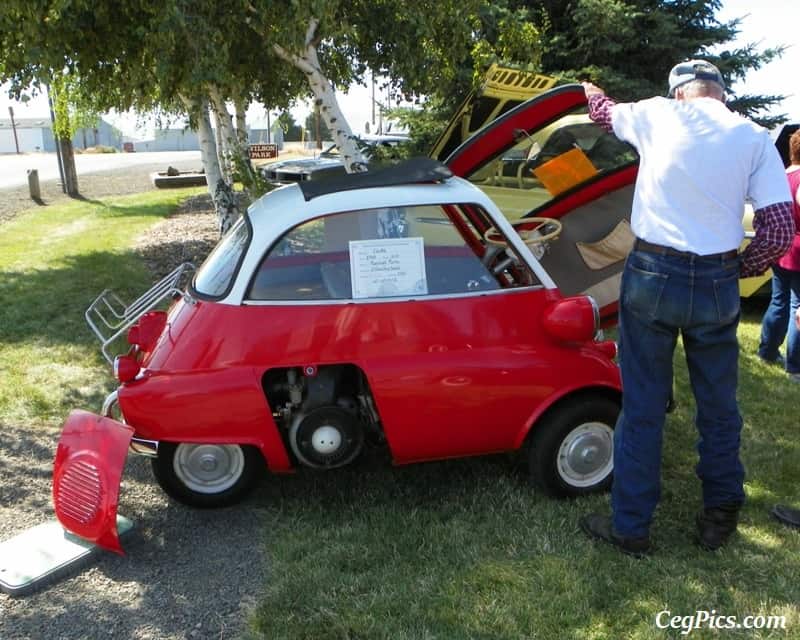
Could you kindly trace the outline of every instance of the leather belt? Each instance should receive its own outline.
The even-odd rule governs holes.
[[[695,258],[699,257],[715,259],[728,260],[736,258],[739,250],[735,249],[719,253],[702,255],[687,251],[681,251],[670,247],[649,242],[645,240],[637,238],[634,246],[634,250],[663,255],[677,256],[687,258]]]

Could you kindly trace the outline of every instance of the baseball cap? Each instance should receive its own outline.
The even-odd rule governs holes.
[[[720,85],[724,90],[725,84],[721,74],[718,68],[712,64],[706,61],[697,59],[683,62],[676,64],[669,73],[669,97],[674,97],[675,89],[682,85],[694,80],[705,80],[712,81]]]

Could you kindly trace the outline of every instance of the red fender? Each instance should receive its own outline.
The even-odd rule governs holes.
[[[66,530],[101,547],[124,555],[119,540],[116,523],[120,482],[126,459],[129,445],[134,432],[133,428],[117,421],[81,410],[75,410],[69,416],[64,425],[54,461],[53,484],[53,498],[56,516]]]

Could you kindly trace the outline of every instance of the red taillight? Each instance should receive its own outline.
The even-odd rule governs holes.
[[[114,361],[114,375],[122,383],[128,382],[134,379],[138,374],[140,370],[140,365],[135,355],[127,354],[129,355],[117,356]]]
[[[129,344],[138,346],[142,352],[150,352],[154,347],[166,324],[167,318],[167,313],[163,311],[149,311],[141,316],[137,325],[132,326],[129,330],[127,336]]]
[[[129,344],[134,345],[140,345],[140,338],[139,327],[136,325],[134,325],[129,328],[127,335],[127,340]]]
[[[609,358],[613,360],[617,356],[618,350],[616,342],[609,340],[597,342],[595,346],[605,355]]]
[[[599,324],[599,312],[596,304],[593,299],[587,296],[575,296],[558,301],[546,309],[543,316],[543,326],[549,334],[564,341],[581,342],[592,340],[597,332]]]

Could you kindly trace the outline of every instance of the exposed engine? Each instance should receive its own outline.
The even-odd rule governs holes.
[[[280,369],[268,371],[264,378],[264,386],[273,414],[291,451],[299,462],[309,467],[329,469],[346,465],[360,454],[367,434],[382,438],[379,419],[363,373],[354,365],[335,365],[331,366]]]

